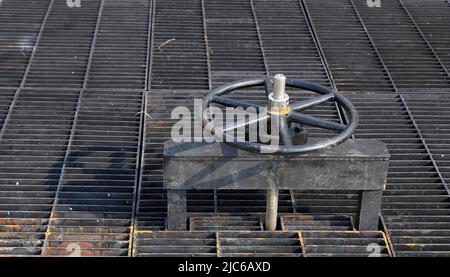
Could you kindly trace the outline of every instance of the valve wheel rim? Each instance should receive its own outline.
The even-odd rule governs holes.
[[[266,107],[222,97],[220,96],[231,92],[240,89],[257,86],[265,86],[266,98],[271,92],[271,88],[272,78],[258,78],[244,79],[222,85],[210,91],[203,99],[201,116],[203,127],[216,138],[221,140],[228,144],[238,148],[250,151],[271,154],[282,154],[305,153],[330,147],[333,147],[343,142],[351,136],[356,129],[358,122],[358,114],[352,103],[345,97],[323,86],[308,81],[296,79],[286,79],[286,87],[297,88],[320,94],[322,98],[316,96],[317,101],[311,105],[307,106],[308,100],[296,102],[290,104],[292,110],[289,114],[280,116],[268,113],[267,119],[274,116],[279,119],[283,117],[290,121],[305,125],[309,125],[303,122],[322,124],[327,127],[315,125],[310,125],[316,127],[325,129],[336,128],[335,130],[342,129],[339,134],[330,138],[326,138],[314,143],[307,143],[303,145],[271,145],[247,141],[235,141],[234,137],[230,136],[221,130],[215,127],[205,111],[210,107],[211,103],[226,104],[236,103],[245,108],[245,106],[267,108]],[[296,112],[302,110],[325,103],[333,101],[343,108],[349,120],[349,124],[345,125],[312,117]],[[294,120],[296,119],[302,121],[301,123]],[[311,119],[318,120],[309,122]],[[259,121],[264,119],[260,118]]]

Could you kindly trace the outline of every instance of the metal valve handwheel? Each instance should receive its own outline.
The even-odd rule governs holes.
[[[283,74],[278,74],[271,78],[258,78],[241,80],[223,85],[216,88],[209,92],[203,99],[202,116],[203,126],[217,138],[223,139],[224,142],[239,148],[251,151],[258,151],[261,153],[282,154],[297,153],[303,153],[337,145],[349,138],[356,129],[358,118],[357,112],[351,102],[344,97],[325,87],[304,80],[286,79]],[[282,144],[277,146],[247,141],[238,141],[226,133],[231,130],[257,123],[264,120],[277,120],[279,125],[279,137]],[[206,110],[210,107],[211,103],[215,103],[231,107],[240,107],[246,109],[253,106],[259,112],[261,108],[266,109],[267,113],[258,113],[256,119],[247,120],[237,124],[230,128],[220,129],[213,125],[211,119]],[[335,136],[310,143],[299,145],[294,145],[287,126],[292,123],[310,126],[337,131],[340,132]],[[347,126],[336,122],[329,121],[304,114],[301,112],[311,107],[330,101],[336,102],[346,112],[349,122]],[[260,85],[264,85],[268,102],[266,107],[225,97],[223,95],[235,90]],[[289,95],[285,93],[285,86],[311,91],[321,95],[314,98],[292,103],[289,103]]]

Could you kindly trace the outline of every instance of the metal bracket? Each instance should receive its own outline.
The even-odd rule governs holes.
[[[169,230],[185,230],[187,221],[186,214],[186,190],[195,189],[241,189],[270,190],[287,189],[310,190],[351,190],[360,192],[360,214],[357,220],[360,230],[376,230],[378,225],[378,219],[381,203],[381,192],[384,188],[387,174],[389,155],[385,144],[377,140],[370,139],[364,140],[357,140],[349,139],[340,145],[330,149],[325,149],[307,153],[283,156],[275,155],[262,155],[235,148],[224,143],[204,143],[200,142],[186,143],[176,143],[170,140],[164,144],[164,185],[168,192],[168,222],[167,226]]]

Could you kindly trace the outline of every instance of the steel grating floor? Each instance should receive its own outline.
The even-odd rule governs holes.
[[[450,192],[447,182],[450,178],[450,5],[448,0],[381,0],[381,7],[369,8],[364,0],[81,0],[81,7],[68,7],[64,0],[2,0],[0,4],[0,255],[169,256],[369,256],[374,248],[380,256],[450,256]],[[282,72],[289,77],[307,79],[332,88],[348,97],[355,105],[361,117],[355,138],[377,138],[387,143],[391,156],[387,185],[383,195],[382,216],[379,232],[358,232],[354,230],[352,217],[356,211],[357,196],[348,192],[280,191],[281,230],[274,232],[261,232],[261,217],[265,209],[265,193],[250,191],[217,191],[189,192],[188,197],[191,232],[165,232],[165,192],[162,188],[162,144],[170,135],[172,108],[181,105],[193,108],[193,100],[219,84],[249,76],[260,76]],[[337,121],[343,117],[334,105],[324,105],[310,111],[315,115]],[[250,89],[242,98],[258,101],[263,99]],[[311,128],[311,135],[330,135]],[[301,92],[292,97],[303,97]]]

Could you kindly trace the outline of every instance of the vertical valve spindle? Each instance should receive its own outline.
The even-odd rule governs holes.
[[[279,192],[277,188],[267,190],[266,205],[266,212],[265,229],[268,231],[272,231],[276,230],[277,224],[278,203],[279,197]],[[286,108],[288,104],[288,97],[285,93],[285,89],[286,77],[282,74],[276,74],[273,79],[274,83],[273,88],[272,101],[271,106],[279,111]]]
[[[274,80],[273,95],[274,99],[279,100],[284,99],[285,97],[285,89],[286,77],[282,74],[277,74],[274,76]]]

